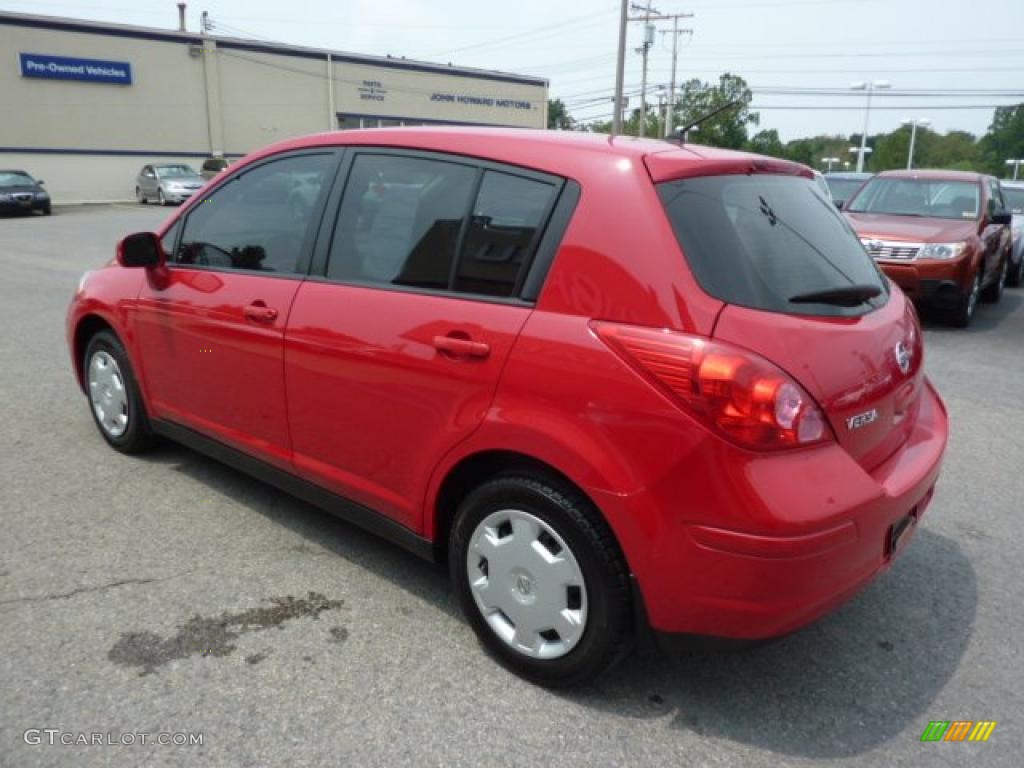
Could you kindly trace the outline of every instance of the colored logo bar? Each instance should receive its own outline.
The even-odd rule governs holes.
[[[949,741],[987,741],[997,725],[997,721],[930,721],[919,741],[926,742]]]

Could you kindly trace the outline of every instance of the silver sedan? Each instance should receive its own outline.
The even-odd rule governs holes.
[[[175,164],[145,165],[136,177],[135,194],[138,202],[144,204],[151,201],[155,201],[162,205],[185,202],[206,183],[199,174],[188,165],[179,163]]]

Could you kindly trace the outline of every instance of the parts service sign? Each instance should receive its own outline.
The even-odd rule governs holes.
[[[29,53],[19,53],[22,77],[69,80],[128,85],[132,83],[131,63],[127,62],[88,59]]]

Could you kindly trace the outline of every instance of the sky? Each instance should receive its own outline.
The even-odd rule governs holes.
[[[651,6],[662,14],[693,13],[679,24],[693,33],[680,36],[678,79],[716,80],[723,71],[743,76],[754,91],[753,106],[760,115],[759,129],[776,129],[784,141],[819,134],[849,134],[863,130],[866,93],[849,89],[852,82],[888,80],[892,89],[873,95],[869,132],[893,130],[905,119],[928,119],[935,131],[966,130],[979,135],[987,131],[995,105],[1024,103],[1024,0],[688,0],[660,0]],[[562,3],[543,0],[307,0],[295,4],[278,0],[199,0],[188,5],[188,28],[198,30],[200,12],[206,9],[220,34],[363,53],[398,56],[540,76],[551,80],[550,97],[563,99],[577,120],[610,119],[620,4],[614,0]],[[1,10],[168,28],[177,27],[175,0],[65,0],[0,3]],[[657,101],[656,88],[670,83],[671,34],[658,34],[649,54],[649,99]],[[639,105],[642,23],[630,23],[625,80],[631,106]],[[671,31],[671,22],[657,22],[657,30]]]

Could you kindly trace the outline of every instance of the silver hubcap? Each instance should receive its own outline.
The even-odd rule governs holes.
[[[116,361],[108,352],[101,350],[93,354],[88,367],[88,379],[90,400],[98,422],[106,433],[115,438],[123,435],[128,425],[128,399],[124,380]]]
[[[559,534],[544,521],[524,511],[509,509],[492,513],[477,526],[471,537],[466,564],[471,590],[478,609],[498,637],[515,650],[530,657],[541,659],[558,658],[570,652],[582,637],[587,621],[587,594],[581,569],[574,555]]]

